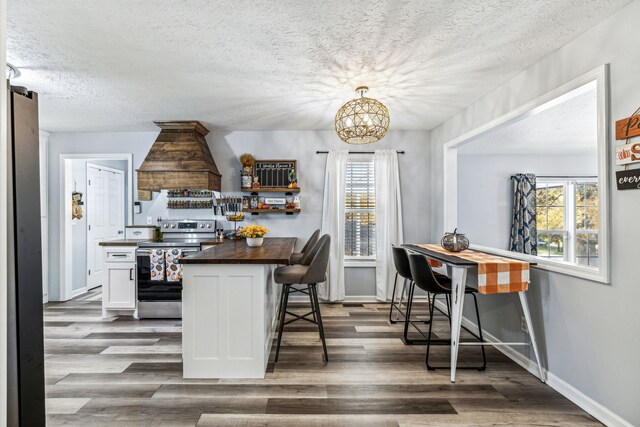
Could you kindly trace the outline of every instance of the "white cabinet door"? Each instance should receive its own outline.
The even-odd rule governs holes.
[[[107,263],[107,274],[108,278],[106,287],[103,287],[103,308],[108,309],[135,309],[136,303],[135,269],[136,265],[127,263],[118,264],[112,263]]]

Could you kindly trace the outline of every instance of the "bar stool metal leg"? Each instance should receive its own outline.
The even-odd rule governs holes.
[[[396,290],[398,278],[398,273],[396,272],[394,281],[391,304],[389,314],[389,320],[392,324],[396,322],[392,320],[393,307],[394,309],[395,303]],[[396,321],[397,319],[397,314],[396,316]]]
[[[478,306],[477,298],[474,292],[472,294],[476,311],[477,319],[478,330],[479,334],[480,342],[484,342],[481,324]],[[486,370],[486,365],[487,363],[485,350],[484,345],[481,345],[483,361],[483,366],[479,369],[477,370],[482,371]]]
[[[324,358],[325,362],[329,362],[328,356],[323,325],[322,319],[316,287],[316,284],[312,284],[310,285],[313,295],[314,305],[314,309],[316,312],[318,328],[319,328],[319,334],[322,342],[324,354]]]
[[[407,280],[406,277],[403,281],[403,286],[401,292],[396,315],[396,321],[398,321],[401,313],[400,309],[402,306],[403,300],[405,296],[406,292],[407,284]],[[406,302],[405,304],[405,312],[406,310]]]
[[[313,315],[314,322],[317,323],[317,316],[314,302],[312,294],[311,285],[307,285],[307,290]]]
[[[274,363],[278,361],[280,346],[285,323],[286,314],[286,310],[288,301],[290,285],[284,285],[283,292],[280,315],[278,336],[277,341],[276,353]]]

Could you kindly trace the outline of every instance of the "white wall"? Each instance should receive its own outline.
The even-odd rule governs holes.
[[[597,175],[597,154],[594,146],[594,154],[574,155],[462,155],[458,154],[458,232],[467,234],[474,244],[508,250],[510,235],[512,208],[512,184],[509,177],[516,173],[533,173],[537,175],[571,175],[576,176]]]
[[[316,150],[338,149],[367,150],[392,148],[405,150],[406,154],[399,156],[403,197],[405,241],[426,242],[430,236],[429,217],[429,194],[430,160],[429,133],[425,131],[390,131],[384,139],[374,145],[361,148],[345,145],[336,135],[334,131],[293,131],[255,132],[246,131],[242,132],[211,132],[206,138],[221,174],[223,192],[240,192],[240,164],[238,158],[242,153],[249,152],[259,159],[294,159],[298,160],[300,193],[302,213],[291,216],[276,214],[248,216],[248,222],[259,222],[271,230],[270,236],[294,236],[300,238],[297,246],[301,247],[313,230],[320,227],[326,154],[316,154]],[[99,153],[133,153],[134,170],[139,167],[159,132],[136,132],[132,133],[52,133],[49,142],[50,265],[50,300],[59,299],[59,259],[58,254],[60,205],[58,200],[60,189],[60,154]],[[206,210],[166,210],[166,196],[155,193],[152,201],[142,202],[142,214],[134,215],[134,224],[146,224],[146,216],[169,218],[177,218],[185,216],[197,216],[203,219],[211,217],[211,212]],[[375,280],[371,270],[366,268],[349,268],[346,277],[347,295],[375,295]],[[134,177],[134,195],[138,187]]]
[[[640,208],[640,193],[635,191],[617,191],[610,175],[611,201],[611,285],[605,285],[550,272],[533,270],[529,300],[544,359],[554,378],[565,382],[587,397],[635,425],[640,425],[640,365],[637,358],[640,353],[640,318],[636,307],[640,297],[640,280],[636,270],[640,227],[635,226]],[[443,144],[488,122],[606,63],[611,63],[611,131],[613,135],[615,120],[627,117],[640,105],[640,86],[637,79],[640,74],[640,1],[636,0],[565,46],[545,58],[432,131],[432,236],[439,236],[443,233],[442,184],[443,175],[442,166]],[[520,315],[515,294],[495,298],[491,296],[481,298],[482,321],[485,328],[501,339],[522,338],[519,328]],[[610,148],[610,162],[612,170],[616,170],[613,143]],[[531,351],[525,350],[527,356],[532,359]]]

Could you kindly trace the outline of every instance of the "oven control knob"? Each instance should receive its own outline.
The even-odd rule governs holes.
[[[169,226],[170,225],[166,223],[162,226],[165,228],[168,228]]]
[[[207,228],[211,228],[212,227],[211,223],[208,223],[207,226]]]
[[[176,224],[174,223],[170,225],[172,229],[173,228],[176,228]]]
[[[200,223],[199,226],[199,228],[204,228],[204,224],[202,223]]]

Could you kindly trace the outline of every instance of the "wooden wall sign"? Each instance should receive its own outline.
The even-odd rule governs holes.
[[[640,189],[640,169],[632,169],[630,170],[616,171],[616,181],[618,190]]]
[[[138,200],[141,201],[148,201],[152,200],[152,192],[147,190],[138,190]]]
[[[297,173],[297,160],[256,160],[254,167],[254,174],[258,179],[260,187],[275,188],[287,188],[290,183],[289,175],[291,171],[295,171]]]
[[[624,165],[640,161],[640,141],[635,143],[621,145],[616,147],[616,165]]]
[[[640,135],[640,115],[633,115],[633,116],[620,120],[616,121],[616,139],[619,140],[625,139]]]

